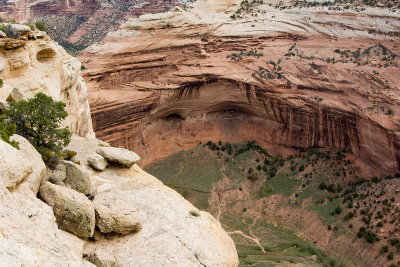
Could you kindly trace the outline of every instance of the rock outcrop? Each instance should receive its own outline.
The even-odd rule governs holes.
[[[95,195],[95,186],[94,188],[92,177],[90,172],[81,166],[70,161],[65,160],[61,163],[66,167],[66,177],[64,181],[63,182],[69,187],[77,191],[86,195]]]
[[[83,74],[88,86],[94,128],[98,137],[114,146],[121,146],[135,151],[143,158],[142,165],[194,146],[200,142],[214,141],[241,142],[253,140],[273,151],[284,154],[287,148],[334,147],[350,151],[372,165],[381,167],[386,171],[397,171],[400,166],[399,116],[400,84],[399,11],[376,7],[368,7],[361,4],[344,9],[343,5],[334,3],[330,6],[305,7],[301,5],[285,7],[235,1],[197,1],[192,9],[143,16],[128,21],[117,31],[108,35],[103,42],[89,47],[80,56],[87,69]],[[377,31],[376,24],[384,25]]]
[[[2,141],[0,143],[0,163],[0,172],[1,176],[2,186],[8,189],[13,189],[22,181],[29,178],[33,171],[33,164],[29,160],[26,155],[17,149],[13,147],[9,144]]]
[[[51,40],[44,32],[34,31],[29,31],[22,35],[20,40],[16,39],[4,38],[0,39],[0,75],[4,83],[0,90],[0,100],[15,101],[32,97],[37,93],[41,92],[51,96],[54,100],[66,102],[66,109],[69,115],[63,124],[69,127],[71,131],[81,136],[90,137],[94,136],[90,114],[90,110],[87,98],[87,92],[85,84],[83,80],[80,76],[81,64],[77,59],[67,54],[64,49]]]
[[[88,1],[76,0],[65,0],[61,1],[51,0],[29,0],[7,1],[0,1],[0,15],[7,20],[11,19],[15,19],[22,22],[33,21],[40,19],[45,21],[48,26],[50,35],[58,42],[64,44],[73,51],[78,51],[96,42],[101,41],[108,32],[116,29],[130,17],[134,17],[145,13],[165,11],[173,7],[179,2],[183,3],[192,1],[161,0],[153,1],[130,1],[120,0],[112,1],[92,0]]]
[[[135,164],[130,168],[118,166],[108,166],[103,172],[94,172],[93,176],[97,190],[94,202],[96,213],[97,223],[104,232],[129,232],[139,230],[126,235],[116,235],[111,238],[102,236],[94,236],[95,241],[86,244],[85,253],[92,262],[98,261],[116,263],[120,266],[157,266],[161,265],[176,266],[197,266],[201,265],[214,266],[237,266],[238,259],[233,241],[216,220],[209,213],[198,211],[199,216],[195,217],[190,212],[197,209],[177,193],[156,179],[142,170]],[[76,159],[80,161],[84,167],[90,168],[86,161],[99,147],[100,143],[96,140],[87,140],[74,135],[68,148],[77,152]],[[127,210],[128,214],[122,214]]]
[[[45,179],[46,171],[46,167],[43,161],[41,156],[31,144],[26,139],[21,136],[15,134],[10,138],[18,143],[19,151],[32,164],[32,171],[29,176],[29,177],[25,179],[23,184],[19,187],[21,188],[26,187],[30,190],[35,194],[38,192],[41,182]],[[16,164],[22,164],[19,160],[12,157],[9,157],[14,160]],[[22,165],[18,166],[14,166],[14,168],[19,169]],[[4,161],[0,160],[1,163],[7,166]]]
[[[92,204],[85,195],[69,188],[57,185],[47,182],[40,187],[40,196],[52,208],[58,224],[60,228],[82,238],[88,238],[93,236],[95,225],[95,212]]]
[[[98,194],[94,199],[93,204],[95,209],[96,217],[96,225],[102,233],[111,233],[111,232],[123,234],[128,234],[128,233],[140,230],[142,228],[139,215],[139,211],[133,206],[129,205],[124,197],[118,194],[114,194],[113,192]]]
[[[125,167],[130,167],[134,164],[140,160],[140,157],[135,153],[126,149],[121,148],[109,147],[100,147],[96,152],[100,155],[102,156],[110,162],[114,163],[119,164]]]
[[[20,137],[15,136],[12,138],[20,143],[20,150],[15,149],[4,142],[0,140],[0,179],[0,254],[2,266],[54,266],[58,265],[67,266],[94,266],[82,258],[83,248],[84,242],[74,235],[59,230],[51,207],[47,205],[36,197],[36,191],[37,182],[43,182],[39,180],[44,169],[40,167],[45,165],[39,156],[39,159],[26,144],[27,140],[24,140]],[[27,171],[25,166],[30,166]],[[11,188],[11,191],[6,189],[6,187]],[[12,165],[13,162],[18,165]],[[11,183],[12,187],[8,187]]]
[[[88,164],[96,170],[102,171],[105,170],[108,164],[107,160],[103,157],[101,155],[95,154],[88,158]]]

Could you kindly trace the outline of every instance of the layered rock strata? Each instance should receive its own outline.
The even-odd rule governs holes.
[[[103,42],[88,48],[80,57],[87,69],[83,74],[88,86],[94,128],[99,138],[116,146],[122,146],[135,151],[144,159],[141,164],[145,164],[209,140],[235,142],[253,140],[282,154],[286,148],[334,147],[347,150],[357,155],[370,164],[381,167],[386,171],[396,171],[400,164],[398,123],[400,78],[398,37],[400,30],[400,13],[386,8],[364,7],[362,13],[355,5],[348,8],[317,7],[309,8],[298,6],[285,9],[267,4],[253,3],[199,1],[188,11],[179,10],[162,14],[145,15],[127,22],[117,31],[108,35]],[[378,32],[375,25],[382,25]]]
[[[82,49],[96,42],[101,41],[108,32],[116,29],[130,17],[135,17],[142,14],[157,12],[162,12],[173,7],[179,2],[191,2],[189,1],[164,0],[140,1],[131,1],[119,0],[115,1],[97,0],[64,0],[60,1],[50,0],[25,0],[13,1],[0,1],[0,14],[5,20],[13,19],[22,22],[42,20],[46,22],[50,34],[54,39],[73,51]]]

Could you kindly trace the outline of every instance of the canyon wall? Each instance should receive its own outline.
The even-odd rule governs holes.
[[[50,36],[56,41],[63,45],[69,52],[76,53],[94,43],[101,41],[108,32],[115,30],[129,18],[135,17],[143,14],[155,12],[162,12],[171,8],[180,3],[183,5],[188,1],[164,0],[140,1],[133,1],[119,0],[115,1],[101,0],[64,0],[60,1],[56,0],[19,0],[17,1],[0,1],[0,16],[5,20],[15,19],[20,22],[33,22],[39,20],[43,20],[47,25]]]
[[[103,43],[93,45],[83,52],[80,58],[86,68],[83,75],[87,83],[95,132],[99,138],[114,145],[123,146],[136,151],[145,158],[143,165],[206,141],[242,142],[253,140],[275,152],[282,154],[293,148],[334,147],[347,150],[357,155],[370,164],[381,167],[385,171],[399,170],[399,91],[400,87],[399,54],[400,12],[385,8],[365,7],[361,13],[356,5],[349,8],[321,6],[310,8],[302,6],[280,7],[256,2],[248,4],[231,1],[198,1],[187,11],[179,9],[163,14],[146,15],[128,21],[118,31],[108,34]],[[377,32],[376,25],[384,25]]]

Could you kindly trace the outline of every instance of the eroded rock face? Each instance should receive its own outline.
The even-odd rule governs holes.
[[[16,101],[33,97],[37,93],[41,92],[51,96],[54,100],[66,102],[66,110],[69,115],[63,123],[64,126],[68,126],[72,132],[81,136],[90,137],[94,136],[87,97],[87,92],[85,84],[83,80],[80,76],[81,63],[76,59],[67,54],[62,47],[58,45],[47,36],[44,32],[31,31],[24,34],[26,40],[22,40],[6,38],[0,39],[0,72],[4,83],[0,90],[0,100]]]
[[[207,141],[242,142],[252,140],[269,149],[281,153],[290,148],[335,147],[355,153],[370,164],[379,166],[388,171],[399,169],[400,155],[399,126],[397,122],[399,116],[400,84],[399,58],[398,35],[400,14],[386,9],[368,7],[362,15],[352,8],[343,12],[329,10],[328,7],[279,9],[265,5],[255,4],[254,11],[241,13],[241,19],[230,18],[240,6],[239,2],[231,1],[198,1],[191,10],[148,15],[128,21],[116,32],[108,34],[103,43],[88,48],[80,57],[88,70],[83,73],[88,85],[95,131],[98,137],[114,146],[122,146],[135,151],[143,158],[142,165]],[[375,32],[377,20],[394,22],[379,32]],[[250,14],[257,13],[257,19]]]
[[[111,233],[111,232],[123,234],[127,234],[131,232],[138,231],[142,228],[140,221],[139,211],[133,206],[126,202],[125,198],[121,195],[110,192],[108,193],[106,192],[95,196],[93,203],[95,209],[96,219],[96,225],[102,233]]]
[[[69,188],[45,182],[40,188],[40,196],[47,204],[53,208],[53,211],[58,223],[59,227],[64,230],[70,232],[79,237],[86,238],[92,237],[94,233],[95,221],[95,215],[93,206],[86,196]]]

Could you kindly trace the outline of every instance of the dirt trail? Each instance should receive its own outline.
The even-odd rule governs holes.
[[[221,224],[220,219],[222,212],[222,207],[225,207],[226,203],[226,201],[222,198],[219,195],[219,200],[218,211],[216,218]],[[220,172],[223,178],[222,179],[222,180],[227,179],[229,179],[225,174],[224,172],[226,169],[225,163],[224,165],[223,163],[220,169]]]
[[[173,177],[177,177],[179,175],[183,172],[184,167],[182,162],[179,162],[179,167],[180,167],[178,171]]]
[[[260,243],[259,239],[255,236],[252,233],[251,236],[249,236],[245,234],[240,230],[236,230],[232,232],[228,232],[229,235],[236,234],[242,235],[244,237],[250,240],[251,240],[262,250],[263,254],[267,254],[267,253],[263,247]]]

